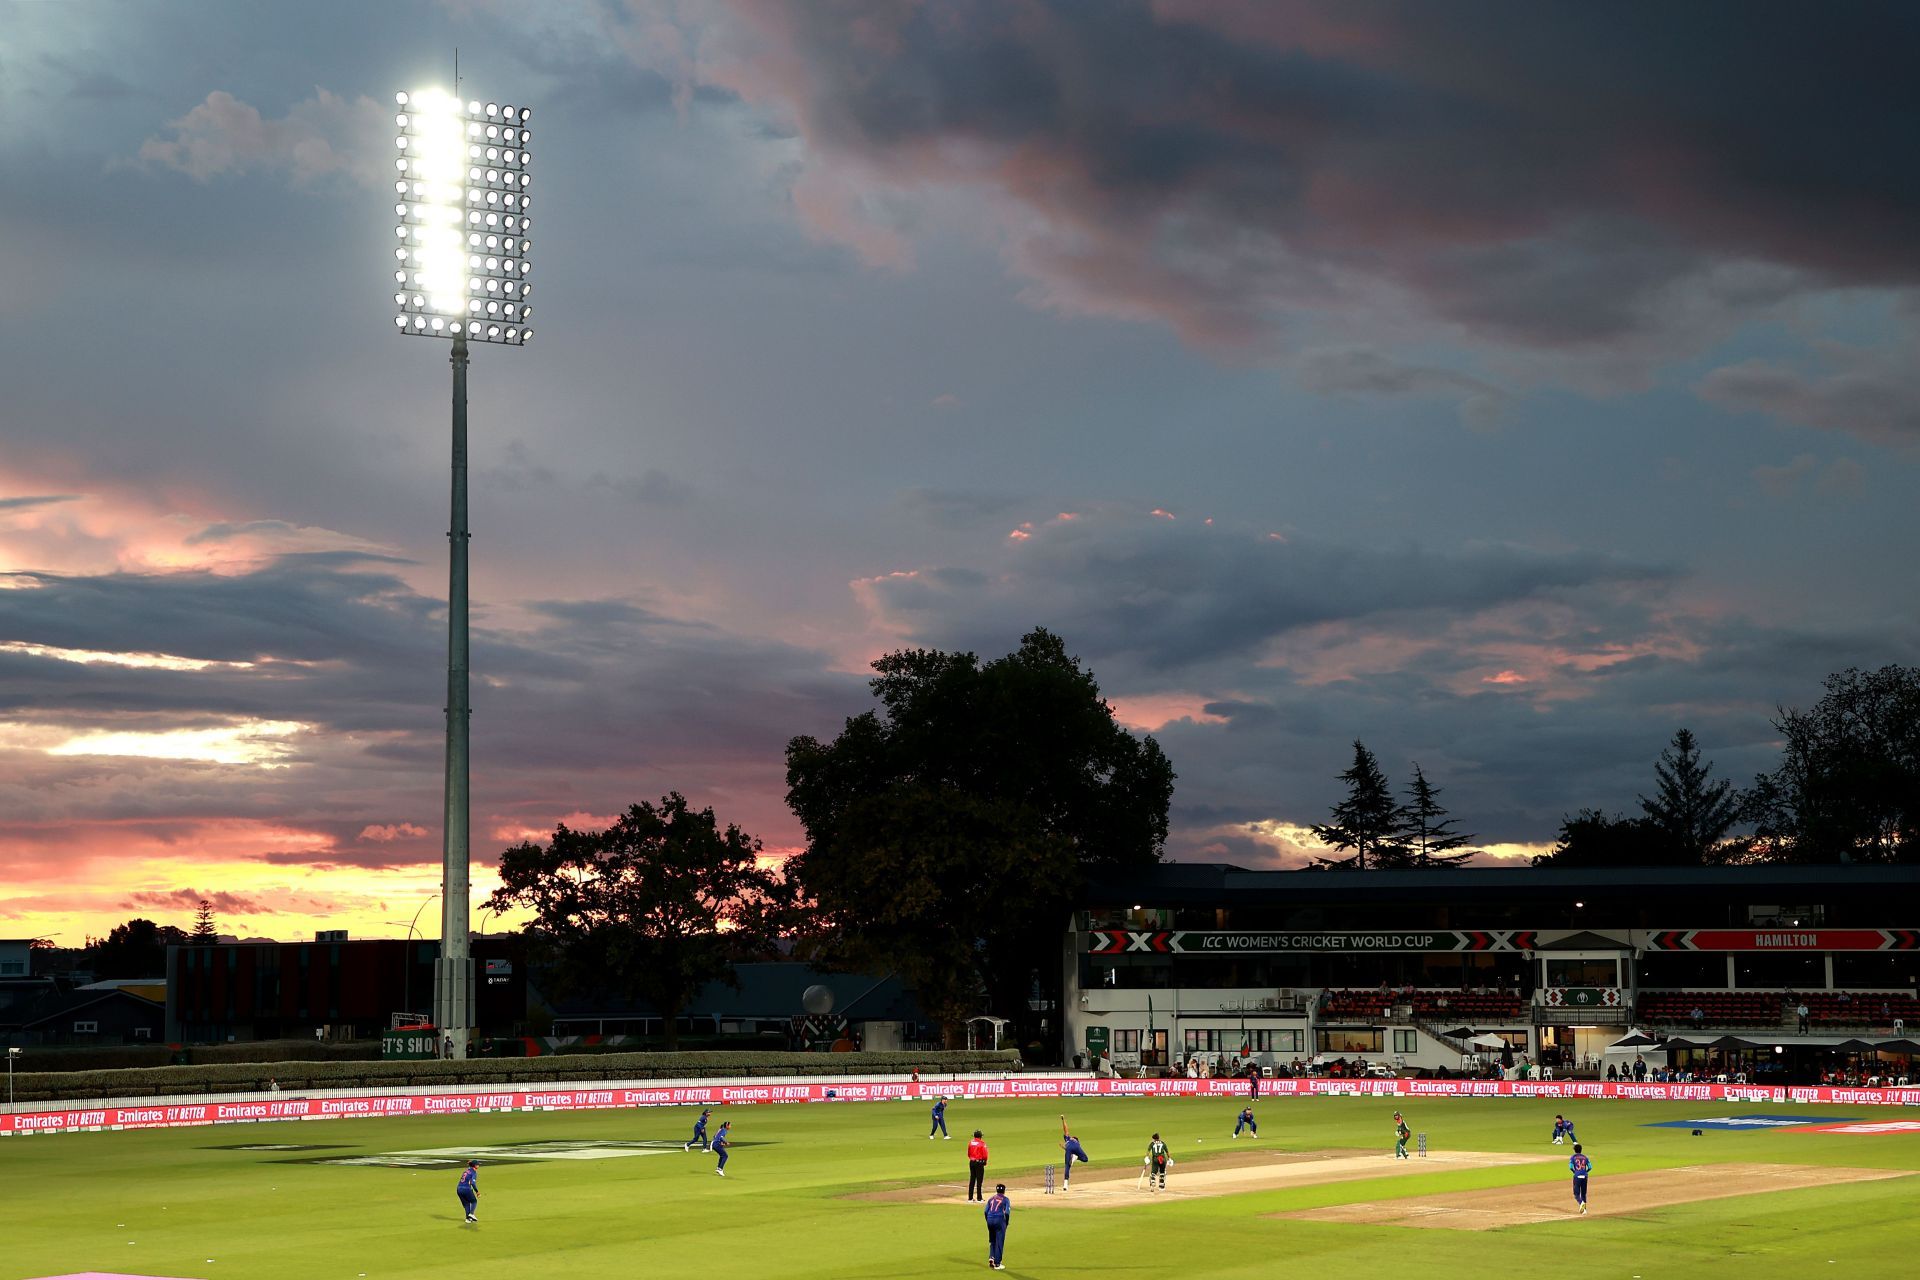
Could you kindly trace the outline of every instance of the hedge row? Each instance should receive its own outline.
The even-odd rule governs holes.
[[[499,1059],[241,1063],[66,1072],[22,1072],[15,1076],[15,1097],[20,1103],[104,1098],[219,1094],[261,1090],[271,1076],[285,1093],[332,1089],[459,1085],[492,1088],[551,1082],[563,1083],[675,1078],[896,1074],[917,1069],[927,1074],[1017,1070],[1021,1059],[1015,1051],[992,1052],[858,1053],[826,1054],[754,1052],[634,1053]]]

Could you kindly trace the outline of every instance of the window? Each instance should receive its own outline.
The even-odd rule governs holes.
[[[24,976],[26,972],[26,961],[0,961],[0,976]]]
[[[133,1029],[133,1035],[135,1039],[150,1039],[152,1028],[143,1026]]]
[[[1393,1030],[1392,1035],[1393,1052],[1397,1054],[1411,1054],[1417,1052],[1418,1048],[1417,1039],[1418,1033],[1413,1030]]]
[[[1550,959],[1546,961],[1547,986],[1557,988],[1610,988],[1618,985],[1616,961],[1611,959]]]
[[[1138,1053],[1141,1048],[1142,1032],[1138,1029],[1116,1029],[1113,1034],[1113,1053]]]
[[[1227,1042],[1228,1032],[1217,1029],[1187,1029],[1184,1034],[1185,1047],[1188,1052],[1225,1052],[1228,1047]]]
[[[74,1034],[96,1034],[98,1030],[98,1021],[76,1021],[73,1025]]]
[[[1354,1053],[1379,1053],[1381,1049],[1381,1033],[1377,1030],[1345,1029],[1317,1030],[1318,1052],[1339,1054]]]

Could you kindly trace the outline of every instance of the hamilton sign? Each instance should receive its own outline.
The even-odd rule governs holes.
[[[1098,956],[1132,954],[1205,955],[1262,954],[1297,952],[1473,952],[1522,950],[1531,944],[1533,935],[1506,931],[1434,930],[1343,932],[1307,931],[1259,932],[1182,930],[1132,930],[1108,928],[1088,932],[1087,954]]]

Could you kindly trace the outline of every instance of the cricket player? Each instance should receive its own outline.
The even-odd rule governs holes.
[[[683,1152],[689,1151],[696,1145],[700,1146],[703,1151],[710,1150],[707,1129],[711,1113],[711,1108],[703,1108],[695,1122],[691,1139],[683,1147]]]
[[[1148,1185],[1152,1188],[1156,1177],[1159,1183],[1156,1189],[1165,1189],[1167,1167],[1171,1163],[1168,1145],[1163,1141],[1160,1134],[1156,1132],[1152,1136],[1146,1155]]]
[[[725,1177],[725,1166],[729,1157],[729,1149],[731,1144],[730,1131],[731,1120],[723,1122],[713,1137],[710,1149],[719,1155],[716,1171],[719,1176]]]
[[[1258,1136],[1257,1125],[1252,1107],[1247,1105],[1238,1115],[1232,1137],[1236,1139],[1240,1136],[1243,1128],[1249,1130],[1254,1138]]]
[[[1076,1159],[1081,1162],[1089,1162],[1089,1158],[1079,1140],[1071,1134],[1064,1115],[1061,1115],[1063,1136],[1062,1145],[1064,1157],[1062,1187],[1063,1191],[1070,1189],[1071,1170]]]
[[[1395,1139],[1395,1158],[1404,1159],[1410,1158],[1407,1149],[1407,1143],[1411,1136],[1411,1132],[1401,1113],[1397,1111],[1393,1114]]]
[[[1581,1144],[1575,1142],[1574,1153],[1569,1160],[1569,1168],[1572,1175],[1572,1186],[1573,1196],[1582,1215],[1587,1214],[1588,1181],[1592,1166],[1591,1159],[1584,1154]]]
[[[928,1135],[929,1141],[937,1134],[943,1138],[950,1140],[950,1134],[948,1134],[944,1115],[948,1100],[947,1096],[940,1096],[936,1100],[931,1110],[931,1127]]]
[[[477,1194],[478,1160],[469,1160],[460,1177],[457,1187],[457,1195],[463,1207],[466,1223],[477,1223]]]
[[[984,1216],[988,1233],[990,1265],[992,1269],[1003,1269],[1003,1256],[1006,1233],[1010,1222],[1011,1204],[1006,1194],[1006,1184],[996,1184],[996,1193],[985,1201]]]
[[[989,1158],[989,1151],[981,1130],[975,1129],[967,1148],[969,1175],[967,1198],[970,1201],[977,1199],[985,1201],[984,1174]]]
[[[1552,1144],[1559,1145],[1569,1141],[1578,1144],[1573,1123],[1562,1115],[1556,1114],[1551,1136]]]

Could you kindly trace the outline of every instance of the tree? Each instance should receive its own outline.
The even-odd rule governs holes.
[[[1348,797],[1331,809],[1332,823],[1312,825],[1313,834],[1322,842],[1339,850],[1353,849],[1353,856],[1340,859],[1316,858],[1316,866],[1332,869],[1367,870],[1371,858],[1373,869],[1408,866],[1408,852],[1395,840],[1399,829],[1398,812],[1386,778],[1373,754],[1356,738],[1353,764],[1338,777],[1348,785]]]
[[[1555,852],[1534,858],[1533,865],[1573,868],[1682,865],[1686,862],[1679,850],[1668,841],[1665,832],[1645,818],[1606,814],[1602,810],[1590,808],[1564,818]]]
[[[1433,787],[1425,778],[1420,765],[1415,761],[1407,802],[1399,807],[1396,814],[1398,842],[1407,850],[1409,865],[1420,868],[1457,866],[1469,860],[1475,851],[1455,852],[1473,842],[1474,835],[1454,832],[1455,821],[1437,800],[1441,789]]]
[[[738,988],[734,965],[769,954],[791,914],[792,894],[783,877],[759,863],[760,842],[730,824],[722,831],[711,808],[694,812],[680,793],[671,791],[659,804],[636,803],[611,826],[601,831],[575,831],[561,823],[547,844],[524,842],[503,852],[498,868],[502,883],[487,902],[496,911],[519,905],[534,911],[528,932],[555,966],[558,987],[574,991],[614,990],[635,993],[647,1000],[665,1019],[667,1048],[678,1047],[677,1019],[703,984],[720,980]]]
[[[1160,859],[1175,774],[1152,737],[1137,738],[1118,725],[1094,678],[1052,633],[1037,628],[1008,656],[983,663],[975,654],[907,649],[874,662],[877,709],[849,719],[832,742],[796,736],[787,748],[788,803],[804,826],[808,846],[787,865],[821,926],[807,949],[828,964],[898,969],[954,1040],[965,1017],[987,1010],[1017,1022],[1022,1039],[1036,1038],[1033,986],[1058,999],[1058,930],[1084,877],[1095,870],[1150,865]]]
[[[1892,665],[1873,671],[1847,670],[1827,677],[1824,696],[1808,711],[1782,709],[1773,724],[1783,739],[1782,762],[1773,772],[1757,777],[1747,796],[1742,816],[1754,825],[1757,851],[1771,858],[1799,862],[1909,863],[1920,860],[1920,670]]]
[[[214,919],[214,913],[212,905],[209,900],[202,898],[197,905],[195,924],[189,936],[192,945],[201,946],[211,946],[216,944],[218,940]]]
[[[1681,727],[1655,765],[1657,789],[1655,798],[1639,797],[1645,820],[1660,832],[1664,842],[1683,863],[1702,864],[1720,860],[1719,845],[1742,814],[1740,794],[1733,792],[1731,780],[1710,781],[1712,762],[1700,762],[1700,750],[1690,730]]]
[[[171,925],[162,926],[143,918],[135,918],[113,928],[105,939],[89,939],[88,946],[92,968],[96,978],[151,978],[163,976],[166,970],[166,951],[169,946],[187,945],[189,937],[183,930]]]

